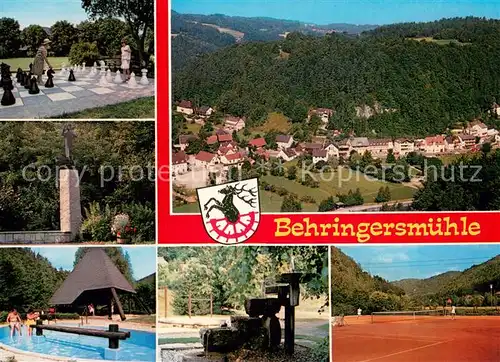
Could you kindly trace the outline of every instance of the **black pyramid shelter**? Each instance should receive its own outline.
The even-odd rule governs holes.
[[[122,320],[126,319],[121,303],[117,293],[128,293],[135,294],[136,291],[114,264],[102,248],[93,248],[88,250],[50,300],[50,305],[84,305],[93,304],[108,305],[108,309],[109,317],[111,317],[111,306],[113,302],[117,307],[119,313]]]

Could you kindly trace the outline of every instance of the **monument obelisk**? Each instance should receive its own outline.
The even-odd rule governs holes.
[[[71,240],[74,240],[80,229],[82,222],[82,214],[81,209],[79,175],[78,170],[73,168],[71,153],[73,146],[73,141],[76,136],[70,124],[64,125],[63,134],[65,142],[65,150],[66,164],[67,168],[60,169],[59,174],[60,196],[60,224],[62,232],[71,232]]]

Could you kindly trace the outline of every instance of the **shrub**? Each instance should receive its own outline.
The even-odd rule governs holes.
[[[300,198],[300,199],[302,202],[314,204],[316,203],[316,200],[311,196],[309,195],[305,195]]]
[[[330,342],[328,337],[326,337],[320,342],[315,344],[312,349],[311,352],[310,361],[317,362],[326,362],[330,361]]]
[[[7,311],[0,311],[0,323],[5,323],[7,319],[9,312]]]
[[[111,209],[107,204],[103,211],[98,202],[93,202],[88,209],[85,209],[85,217],[80,230],[82,240],[91,241],[114,241],[115,239],[111,230],[111,224],[113,216],[116,213],[114,209]]]
[[[81,64],[84,62],[87,64],[92,64],[100,59],[100,55],[96,43],[80,42],[79,43],[73,44],[70,51],[69,56],[69,61],[73,64]]]
[[[137,229],[135,236],[132,241],[134,242],[141,241],[155,241],[155,211],[149,207],[145,205],[137,204],[131,204],[124,208],[125,212],[130,216],[130,222],[133,227]]]

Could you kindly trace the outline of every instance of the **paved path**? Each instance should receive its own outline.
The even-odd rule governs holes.
[[[150,84],[146,86],[139,85],[135,88],[131,88],[127,83],[117,84],[112,83],[103,86],[99,84],[100,79],[99,75],[93,77],[89,76],[90,68],[84,73],[75,75],[77,81],[69,82],[66,76],[56,75],[54,79],[54,88],[46,88],[42,84],[39,94],[31,95],[26,89],[16,82],[15,73],[12,77],[15,89],[12,91],[16,99],[16,104],[9,106],[0,106],[0,119],[8,120],[15,119],[28,119],[57,117],[93,108],[106,106],[155,95],[155,87],[154,80],[149,79]],[[0,99],[3,95],[4,91],[0,88]],[[136,77],[137,84],[141,77]]]

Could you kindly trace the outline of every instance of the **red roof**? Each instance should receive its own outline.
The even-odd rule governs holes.
[[[327,151],[325,150],[318,149],[314,149],[312,153],[313,157],[319,157],[323,158],[327,156]]]
[[[436,144],[444,144],[444,137],[440,135],[436,136],[432,136],[428,137],[425,138],[425,142],[427,145]]]
[[[216,135],[211,135],[213,136],[208,137],[206,141],[208,145],[211,145],[216,143],[218,139]]]
[[[215,156],[214,154],[204,151],[200,151],[196,156],[196,160],[202,161],[204,162],[208,162],[212,161]]]
[[[242,157],[241,153],[237,152],[239,153],[230,154],[225,156],[228,161],[231,161],[241,159]]]
[[[191,101],[183,100],[179,103],[179,107],[186,108],[192,108],[192,103]]]
[[[223,135],[218,135],[218,138],[219,142],[228,142],[232,141],[232,134],[221,134]]]
[[[250,141],[249,140],[249,145],[257,147],[262,147],[266,145],[266,142],[264,138],[257,138]]]
[[[187,156],[185,152],[183,151],[179,151],[181,152],[173,153],[172,156],[172,163],[175,165],[185,163],[187,163]]]

